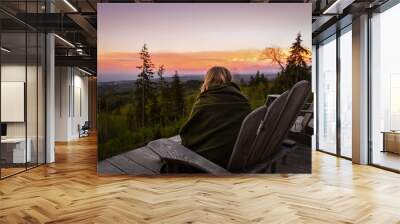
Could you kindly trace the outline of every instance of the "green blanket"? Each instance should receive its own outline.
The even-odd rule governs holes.
[[[234,83],[227,83],[225,84],[211,87],[206,91],[200,94],[193,106],[192,111],[188,120],[181,129],[180,134],[183,145],[222,167],[226,167],[230,157],[239,131],[243,120],[251,111],[250,105],[247,98],[240,92],[240,88]]]

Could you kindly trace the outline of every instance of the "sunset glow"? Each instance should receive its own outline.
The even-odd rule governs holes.
[[[180,53],[167,52],[161,53],[152,53],[153,63],[156,65],[164,65],[166,68],[166,72],[167,76],[172,74],[177,71],[182,74],[203,74],[206,69],[214,65],[220,65],[228,67],[235,73],[250,73],[258,70],[267,72],[277,70],[278,66],[272,63],[271,60],[262,58],[262,51],[258,50],[239,50],[241,51],[221,52],[202,52]],[[127,73],[138,74],[139,70],[135,67],[140,64],[140,62],[138,53],[111,52],[113,53],[110,53],[99,55],[99,68],[101,71],[108,72],[118,71],[122,73]]]

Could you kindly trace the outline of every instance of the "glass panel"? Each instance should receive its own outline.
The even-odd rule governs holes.
[[[1,104],[2,140],[0,146],[0,177],[3,178],[10,175],[45,162],[45,68],[45,35],[36,31],[31,29],[22,22],[12,18],[0,11],[0,24],[1,56],[0,60],[1,70]],[[10,12],[21,15],[26,12],[29,13],[41,13],[45,12],[45,0],[39,1],[1,1],[0,6]],[[34,17],[28,18],[31,22],[35,24]]]
[[[5,131],[2,133],[1,148],[1,169],[2,177],[8,176],[25,170],[26,162],[30,160],[30,155],[31,151],[26,151],[26,135],[25,102],[26,80],[26,32],[4,33],[1,34],[1,45],[3,50],[1,50],[1,115],[2,129]]]
[[[332,153],[336,153],[336,42],[335,37],[332,37],[331,40],[324,43],[319,46],[318,51],[318,91],[317,95],[318,99],[318,149]]]
[[[398,21],[400,21],[400,5],[397,5],[392,8],[380,14],[375,15],[371,20],[372,24],[372,51],[371,96],[371,117],[372,163],[393,169],[400,170],[400,104],[398,98],[400,94],[400,68],[398,60],[398,52],[400,52],[400,45],[397,43],[400,38],[400,34],[395,27],[398,27]]]
[[[38,43],[38,37],[36,32],[31,32],[27,33],[27,43],[27,60],[27,80],[26,84],[27,88],[26,100],[27,106],[27,139],[28,147],[27,149],[31,151],[29,160],[28,161],[28,167],[32,167],[37,165],[38,155],[38,142],[37,144],[38,120],[38,106],[37,108],[38,100],[37,102],[38,94],[38,90],[37,86],[38,82],[38,69],[37,65],[38,61],[38,56],[37,58],[38,51],[37,47]]]
[[[352,158],[352,34],[351,30],[341,35],[340,40],[340,107],[341,135],[341,155],[347,157]]]
[[[28,146],[27,149],[31,151],[30,156],[30,160],[27,164],[28,168],[32,167],[37,166],[38,162],[38,98],[38,40],[38,34],[35,30],[27,29],[27,85],[26,101],[27,107],[26,106],[27,116],[27,142]],[[27,2],[26,13],[37,13],[39,10],[38,1]],[[37,19],[39,17],[32,17],[28,18],[30,22],[34,24],[38,22]]]

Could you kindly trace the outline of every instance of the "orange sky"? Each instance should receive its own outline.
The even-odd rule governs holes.
[[[261,54],[262,54],[261,50],[251,49],[246,50],[226,51],[211,51],[179,53],[171,52],[159,52],[151,54],[152,56],[153,62],[157,67],[163,64],[166,68],[167,75],[173,74],[175,70],[182,74],[203,74],[207,68],[216,65],[220,65],[225,66],[232,70],[233,73],[238,73],[239,71],[242,73],[249,72],[253,73],[257,70],[266,71],[279,69],[277,65],[272,63],[270,59],[262,59]],[[124,73],[138,74],[136,67],[141,64],[139,57],[138,52],[126,53],[128,52],[113,52],[107,53],[99,54],[98,58],[100,70],[108,72],[117,71]]]
[[[280,70],[278,65],[271,63],[271,60],[262,58],[262,51],[267,47],[275,47],[287,49],[294,41],[298,33],[302,34],[304,47],[311,47],[311,4],[278,4],[240,3],[162,4],[144,4],[98,4],[98,66],[99,80],[104,81],[129,80],[135,79],[139,72],[135,67],[141,64],[138,54],[143,45],[147,44],[155,65],[159,66],[163,64],[166,68],[166,76],[171,75],[177,70],[180,75],[195,75],[204,74],[206,70],[212,66],[219,65],[228,67],[234,74],[254,74],[259,70],[266,74],[275,74]]]

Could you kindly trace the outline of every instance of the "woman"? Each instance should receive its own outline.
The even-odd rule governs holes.
[[[248,99],[240,92],[240,88],[235,83],[231,82],[232,76],[228,69],[224,67],[215,66],[208,70],[205,76],[203,85],[201,87],[201,92],[193,106],[192,111],[188,120],[181,129],[180,134],[183,145],[222,167],[226,167],[228,163],[239,131],[243,120],[251,110]]]

